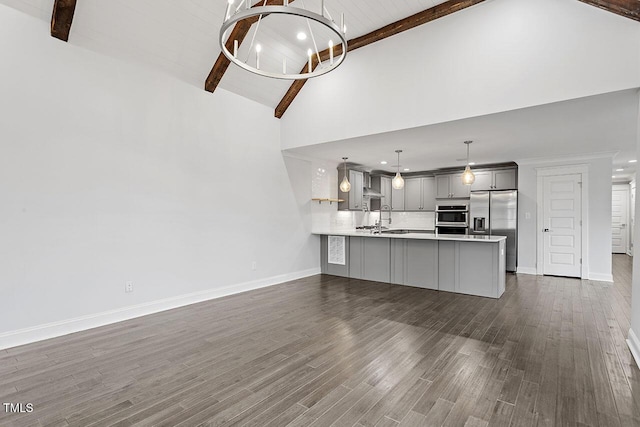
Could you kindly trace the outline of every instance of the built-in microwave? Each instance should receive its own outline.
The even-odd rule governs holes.
[[[469,224],[468,219],[469,210],[467,205],[438,205],[436,208],[436,226],[459,227],[468,227]]]

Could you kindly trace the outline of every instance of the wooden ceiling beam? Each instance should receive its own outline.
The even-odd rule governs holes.
[[[450,0],[390,24],[364,35],[348,41],[347,51],[349,52],[379,41],[408,30],[451,14],[474,5],[482,2],[485,0]],[[275,117],[281,118],[291,104],[308,79],[294,81],[278,105],[275,110]],[[329,59],[329,50],[326,49],[319,53],[322,61]],[[342,45],[334,47],[334,55],[338,55],[342,54]]]
[[[602,9],[636,21],[640,21],[640,0],[611,0],[607,1],[603,0],[579,0],[579,1]]]
[[[53,10],[51,24],[51,36],[67,42],[69,37],[70,30],[72,23],[77,0],[55,0]]]
[[[228,68],[230,64],[230,60],[221,52],[213,66],[205,82],[205,91],[214,92]],[[258,17],[253,17],[241,21],[237,23],[232,30],[225,45],[229,51],[233,51],[233,41],[238,39],[238,45],[241,45],[243,41],[248,34],[252,25],[258,21]],[[283,0],[267,0],[266,6],[275,5],[283,5]],[[261,0],[253,5],[252,7],[264,6],[266,4]],[[290,0],[289,3],[291,3],[295,0]]]

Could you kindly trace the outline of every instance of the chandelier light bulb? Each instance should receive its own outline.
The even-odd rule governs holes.
[[[333,65],[334,61],[334,45],[333,40],[329,40],[328,44],[329,46],[330,61],[330,65]]]

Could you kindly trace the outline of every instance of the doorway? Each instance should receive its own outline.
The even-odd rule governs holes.
[[[612,232],[612,253],[622,253],[626,254],[628,252],[629,232],[628,226],[629,206],[629,186],[625,184],[621,185],[613,185],[612,194],[612,224],[611,228]]]
[[[588,226],[587,215],[587,194],[586,183],[588,175],[587,165],[576,165],[572,166],[553,168],[537,168],[538,182],[538,202],[537,274],[583,278],[588,278],[587,235]]]

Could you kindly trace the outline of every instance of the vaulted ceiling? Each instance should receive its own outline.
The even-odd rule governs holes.
[[[291,81],[270,79],[254,75],[234,65],[229,66],[218,45],[218,32],[224,17],[227,0],[192,0],[186,3],[167,0],[112,0],[108,2],[96,0],[0,0],[4,4],[51,22],[51,35],[58,38],[94,51],[158,68],[180,79],[212,92],[220,87],[273,108],[276,117],[281,117],[304,85],[305,80]],[[344,12],[348,27],[349,51],[477,4],[485,0],[326,0],[325,6],[336,13]],[[300,49],[294,36],[287,38],[288,33],[294,34],[297,30],[280,24],[276,18],[268,17],[273,22],[260,30],[265,43],[276,39],[291,59],[292,68],[304,66],[295,62],[293,52]],[[640,0],[577,0],[635,20],[640,20]],[[313,10],[320,10],[320,0],[296,0]],[[234,30],[236,35],[246,35],[252,27],[245,25]],[[270,3],[279,4],[282,0],[266,0]]]

